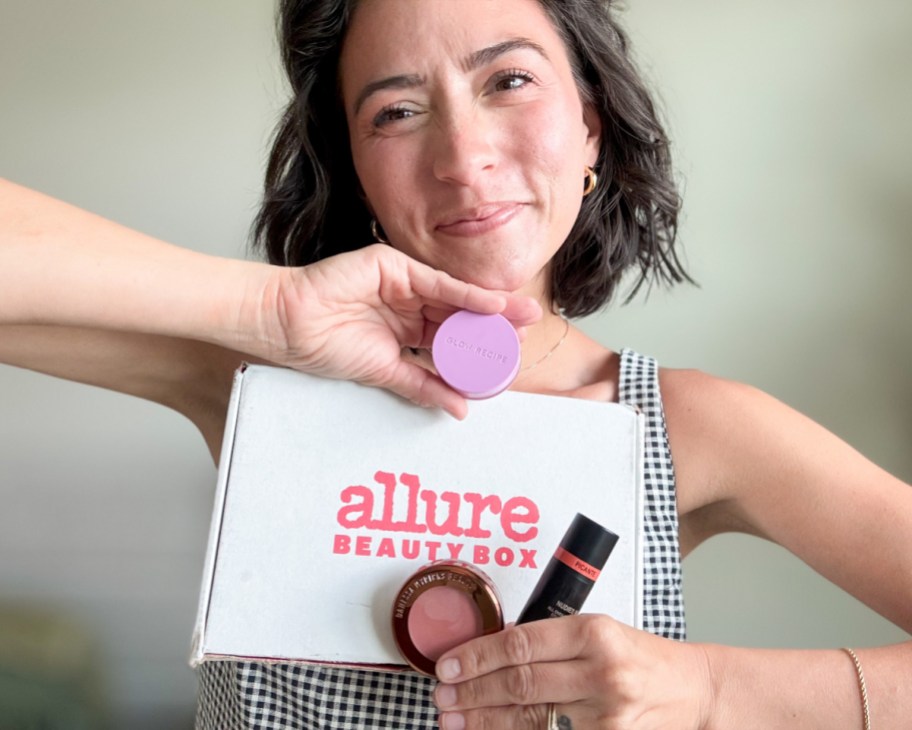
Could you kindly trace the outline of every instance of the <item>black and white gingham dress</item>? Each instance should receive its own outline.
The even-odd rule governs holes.
[[[397,729],[437,728],[437,711],[430,698],[435,681],[412,672],[365,671],[318,665],[267,664],[252,662],[208,662],[199,667],[200,688],[196,730],[313,729],[351,730],[372,728]],[[625,349],[621,354],[619,401],[638,406],[646,416],[644,543],[644,628],[650,632],[673,639],[684,640],[685,630],[674,472],[666,433],[656,361]]]

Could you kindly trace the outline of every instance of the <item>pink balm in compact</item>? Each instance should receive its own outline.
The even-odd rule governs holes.
[[[485,574],[470,564],[461,561],[441,560],[429,564],[410,577],[399,591],[393,605],[392,625],[394,637],[400,653],[412,668],[429,676],[434,676],[436,663],[440,656],[450,649],[473,638],[498,631],[503,628],[503,617],[499,597],[493,584]]]
[[[515,329],[507,319],[498,314],[480,314],[463,310],[448,317],[440,326],[434,338],[432,352],[435,368],[442,379],[455,390],[468,399],[482,399],[494,396],[508,388],[517,375],[520,365],[520,343]]]
[[[439,586],[420,595],[413,604],[407,621],[409,634],[415,647],[423,656],[435,661],[450,648],[482,634],[482,621],[481,612],[468,594],[456,588],[445,586]]]

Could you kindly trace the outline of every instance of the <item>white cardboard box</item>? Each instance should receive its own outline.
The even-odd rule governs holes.
[[[617,404],[508,392],[490,400],[471,402],[469,417],[461,423],[441,411],[421,409],[385,391],[266,366],[247,366],[237,372],[229,410],[190,664],[229,658],[377,665],[402,665],[392,638],[389,619],[395,593],[412,572],[433,559],[455,558],[475,563],[491,577],[501,593],[506,621],[514,621],[576,512],[582,512],[621,536],[583,610],[607,613],[631,625],[641,626],[642,418],[633,409]],[[430,504],[435,505],[433,528],[425,524]]]

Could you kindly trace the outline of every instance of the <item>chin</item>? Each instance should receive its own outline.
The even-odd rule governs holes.
[[[409,255],[460,280],[486,289],[510,292],[521,292],[535,297],[547,280],[548,261],[543,252],[538,256],[530,256],[526,245],[518,246],[514,240],[493,243],[477,240],[460,246],[449,245],[419,250],[403,250]]]
[[[524,292],[534,296],[543,278],[538,271],[530,271],[525,269],[506,266],[498,266],[495,262],[486,266],[477,268],[455,267],[447,267],[447,273],[461,280],[489,290],[497,290],[509,292]]]

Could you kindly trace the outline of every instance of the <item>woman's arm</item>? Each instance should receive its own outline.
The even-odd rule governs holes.
[[[217,344],[240,341],[238,325],[244,303],[261,295],[271,276],[267,265],[214,257],[173,246],[31,190],[0,180],[0,324],[77,326],[200,339]]]
[[[544,729],[548,703],[555,703],[561,730],[770,730],[863,730],[861,697],[854,665],[846,653],[836,650],[763,650],[677,642],[634,629],[603,615],[583,614],[529,623],[466,643],[442,656],[436,665],[440,683],[435,691],[435,702],[444,711],[440,719],[443,730],[478,730],[503,727],[530,730]],[[911,643],[858,652],[865,671],[873,728],[908,727]]]
[[[0,337],[0,361],[147,397],[174,407],[203,399],[205,413],[212,412],[211,397],[196,395],[216,371],[224,384],[227,362],[237,363],[236,353],[326,376],[351,379],[386,388],[423,405],[441,406],[459,417],[466,412],[465,400],[425,369],[400,357],[403,346],[427,346],[440,319],[457,307],[503,313],[520,326],[540,317],[540,307],[528,298],[487,291],[459,281],[419,263],[386,246],[372,246],[309,266],[294,268],[213,257],[167,244],[17,185],[0,180]],[[199,422],[201,410],[194,407],[189,415]],[[74,328],[65,337],[60,328]],[[205,434],[210,428],[198,422]]]
[[[555,703],[562,728],[645,730],[664,728],[709,729],[795,728],[829,730],[862,730],[862,702],[854,662],[841,650],[765,650],[676,642],[636,630],[602,615],[579,615],[524,624],[459,646],[439,658],[436,696],[443,728],[544,728],[548,704]],[[717,532],[739,530],[774,540],[905,630],[912,632],[912,489],[865,459],[829,432],[757,390],[692,372],[664,371],[661,380],[670,443],[674,458],[682,541],[686,550]],[[905,728],[912,714],[912,641],[892,646],[857,650],[864,672],[873,727]]]
[[[195,279],[208,286],[231,276],[235,262],[205,256],[174,247],[61,202],[0,179],[0,362],[141,397],[171,407],[189,418],[199,428],[213,456],[217,457],[233,371],[243,359],[254,359],[215,344],[213,334],[226,331],[230,297],[222,296],[223,305]],[[204,268],[213,272],[201,277]]]
[[[122,331],[48,325],[0,325],[0,362],[70,380],[121,392],[165,405],[187,417],[200,431],[214,459],[218,461],[224,423],[234,370],[244,361],[251,361],[251,357],[206,343],[186,339]]]
[[[757,389],[692,371],[664,371],[661,382],[670,442],[675,465],[684,552],[716,533],[738,531],[764,537],[786,548],[824,576],[908,632],[912,632],[912,487],[877,466],[825,428]]]
[[[906,631],[912,633],[912,487],[879,468],[826,429],[756,389],[691,371],[664,371],[662,378],[663,398],[677,478],[682,544],[687,550],[714,534],[737,530],[763,537],[786,547],[815,570]],[[762,651],[710,646],[708,650],[719,714],[727,720],[718,727],[788,727],[784,719],[791,716],[795,727],[814,727],[812,718],[834,715],[831,727],[860,727],[860,697],[852,660],[842,651]],[[870,706],[878,727],[901,727],[912,715],[912,641],[896,646],[858,650],[867,682]],[[775,712],[784,713],[775,723],[768,719]]]

